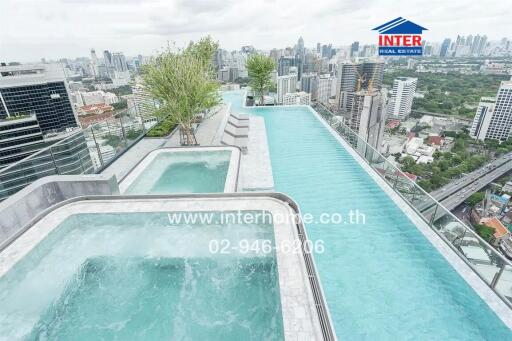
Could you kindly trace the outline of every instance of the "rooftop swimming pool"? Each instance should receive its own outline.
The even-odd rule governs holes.
[[[311,240],[324,240],[325,252],[314,256],[338,339],[361,340],[424,339],[457,340],[512,339],[512,332],[433,246],[395,203],[307,107],[282,107],[246,108],[242,106],[242,91],[223,93],[224,100],[231,103],[231,112],[241,112],[264,117],[276,191],[288,194],[300,205],[302,212],[318,217],[323,213],[347,215],[350,210],[358,210],[365,215],[365,224],[321,224],[317,221],[305,225]]]
[[[314,301],[311,294],[305,264],[300,254],[283,256],[275,244],[297,239],[297,229],[290,223],[271,223],[260,219],[250,223],[222,220],[222,208],[228,206],[237,212],[257,217],[258,212],[288,213],[290,209],[285,203],[269,197],[248,199],[216,197],[195,199],[119,199],[78,201],[60,207],[43,218],[0,254],[0,340],[184,340],[278,340],[295,333],[297,326],[309,331],[307,339],[315,339],[321,333]],[[244,247],[261,240],[269,241],[270,249]],[[184,222],[194,216],[210,217],[208,222]],[[288,278],[289,274],[294,274],[294,282]],[[224,248],[224,241],[228,242],[229,248]]]
[[[238,171],[240,152],[236,147],[191,147],[189,148],[162,148],[151,152],[124,178],[120,185],[121,192],[125,194],[161,194],[184,193],[208,193],[231,192],[236,191],[236,180]]]

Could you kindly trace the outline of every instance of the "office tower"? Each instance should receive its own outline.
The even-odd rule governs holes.
[[[108,50],[104,50],[103,55],[104,59],[104,63],[107,68],[109,68],[113,66],[112,59],[112,55]]]
[[[470,132],[471,136],[480,140],[487,139],[507,140],[510,136],[512,132],[512,81],[502,81],[498,90],[495,102],[488,98],[482,98],[479,104]]]
[[[297,80],[297,76],[295,75],[288,75],[284,76],[278,76],[277,79],[277,102],[278,104],[282,104],[284,100],[284,95],[288,93],[294,93],[296,90]]]
[[[43,136],[35,115],[28,115],[26,116],[20,116],[17,118],[12,118],[8,120],[4,119],[0,119],[0,169],[18,161],[45,147]]]
[[[290,67],[295,66],[295,58],[291,56],[281,56],[278,63],[278,76],[285,76],[289,74]]]
[[[479,45],[477,50],[477,54],[479,55],[484,54],[487,43],[487,36],[485,35],[481,37]]]
[[[317,54],[319,54],[320,56],[321,52],[321,43],[317,43],[316,50]]]
[[[99,64],[98,59],[96,54],[95,49],[91,49],[90,53],[91,55],[91,62],[90,66],[92,75],[95,77],[99,77],[99,68],[98,70]]]
[[[452,39],[446,38],[443,42],[441,47],[440,56],[441,57],[447,57],[448,55],[448,51],[450,50],[451,40]]]
[[[316,73],[304,73],[300,81],[300,90],[311,94],[312,95],[312,99],[316,99],[316,81],[315,81],[317,76]]]
[[[302,92],[297,92],[295,93],[288,93],[283,96],[283,105],[310,105],[311,98],[311,94],[310,93]]]
[[[322,58],[326,58],[328,59],[332,58],[333,55],[332,46],[331,44],[327,45],[323,45],[322,48]]]
[[[337,92],[336,96],[338,109],[341,113],[345,113],[350,109],[352,100],[354,93],[365,89],[376,90],[380,90],[382,86],[384,68],[384,64],[381,62],[375,62],[353,63],[343,62],[338,65],[337,76]]]
[[[297,44],[295,58],[296,59],[295,66],[296,66],[298,71],[297,76],[298,76],[298,80],[300,80],[303,72],[304,63],[305,55],[305,51],[304,42],[302,37],[300,37]]]
[[[350,51],[350,57],[356,57],[358,56],[359,48],[359,43],[360,42],[356,41],[352,43]]]
[[[0,66],[0,118],[12,117],[19,115],[36,115],[37,120],[43,134],[51,132],[59,132],[70,128],[74,128],[78,126],[77,119],[70,100],[67,85],[61,65],[57,64],[25,64],[27,65],[7,66]]]
[[[326,104],[328,104],[329,98],[331,97],[333,81],[334,77],[333,77],[329,74],[323,74],[318,76],[317,83],[317,101]]]
[[[128,71],[128,69],[126,59],[123,53],[118,53],[120,52],[116,53],[113,53],[112,56],[112,64],[116,72],[123,72]]]
[[[478,49],[480,45],[481,37],[480,35],[476,35],[473,40],[473,42],[471,48],[471,54],[473,55],[477,55],[478,53]]]
[[[387,115],[397,119],[404,120],[408,117],[411,112],[413,101],[414,95],[416,90],[417,82],[417,78],[405,77],[399,77],[394,80],[393,89],[393,93],[388,104],[387,111]]]
[[[470,136],[475,139],[483,140],[487,137],[487,133],[492,117],[494,113],[495,103],[495,97],[482,97],[477,108],[475,116],[472,125],[470,129]]]

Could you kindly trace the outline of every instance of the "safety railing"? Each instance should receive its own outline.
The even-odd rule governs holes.
[[[157,123],[157,118],[147,115],[148,109],[144,106],[135,105],[115,113],[112,117],[71,133],[70,135],[55,143],[5,168],[0,170],[0,201],[15,193],[36,180],[49,175],[56,175],[87,174],[98,173],[116,159],[136,142],[145,135],[147,131]]]
[[[411,179],[409,174],[403,172],[375,149],[350,128],[342,122],[341,117],[335,115],[325,107],[318,105],[314,108],[329,126],[361,156],[370,167],[399,195],[405,200],[408,204],[441,238],[508,306],[512,309],[512,263],[474,231],[425,191]]]

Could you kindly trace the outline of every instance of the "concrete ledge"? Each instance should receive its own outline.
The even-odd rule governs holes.
[[[49,208],[58,203],[71,198],[88,195],[106,195],[119,194],[116,177],[114,176],[94,175],[57,175],[46,177],[39,179],[0,203],[0,251],[4,248],[21,233],[24,231],[24,227],[33,219]]]

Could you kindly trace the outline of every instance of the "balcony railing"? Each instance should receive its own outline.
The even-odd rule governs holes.
[[[157,119],[140,113],[149,111],[137,105],[118,112],[110,118],[92,125],[84,129],[79,130],[56,143],[41,150],[7,167],[0,170],[0,201],[22,189],[39,178],[51,175],[91,174],[99,172],[105,168],[141,138],[145,135],[148,130],[157,123]]]
[[[315,109],[329,126],[354,149],[377,174],[399,195],[405,200],[408,204],[428,225],[508,306],[512,309],[512,263],[493,247],[484,240],[475,232],[414,182],[403,172],[382,155],[326,108],[318,105]]]

